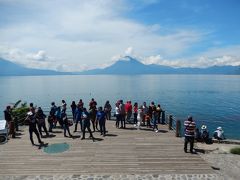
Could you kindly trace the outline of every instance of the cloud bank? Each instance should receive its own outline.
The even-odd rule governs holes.
[[[128,1],[122,0],[117,1],[107,0],[91,0],[72,1],[62,0],[60,4],[59,1],[29,1],[25,0],[21,1],[14,0],[10,1],[0,1],[0,6],[5,7],[9,12],[6,18],[6,23],[0,23],[0,56],[28,67],[47,69],[52,69],[62,71],[79,71],[107,66],[123,55],[134,55],[140,57],[141,61],[147,64],[158,64],[176,66],[208,66],[214,64],[218,65],[235,64],[239,63],[239,54],[235,52],[237,49],[239,53],[239,46],[231,47],[235,50],[229,49],[224,50],[230,54],[223,54],[221,50],[213,49],[198,55],[196,57],[180,58],[185,53],[189,51],[193,45],[199,43],[207,36],[209,32],[191,27],[187,28],[177,28],[167,31],[158,23],[143,23],[125,16],[138,4],[138,9],[158,1],[147,1],[143,0],[132,4]],[[125,51],[125,54],[120,53]]]

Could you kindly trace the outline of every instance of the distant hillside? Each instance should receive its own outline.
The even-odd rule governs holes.
[[[112,65],[103,69],[95,69],[82,72],[77,74],[91,75],[98,74],[111,74],[122,75],[127,74],[125,75],[144,74],[229,74],[227,75],[234,74],[240,74],[240,66],[214,66],[206,68],[174,68],[167,66],[157,65],[153,64],[149,65],[145,65],[140,62],[137,60],[129,56],[125,56],[123,61],[122,58]]]
[[[0,76],[28,76],[33,75],[31,76],[38,75],[65,75],[70,74],[72,73],[59,72],[51,70],[44,70],[28,68],[22,66],[11,62],[4,59],[0,58]]]

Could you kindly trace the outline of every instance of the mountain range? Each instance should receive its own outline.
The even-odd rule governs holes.
[[[115,75],[113,74],[120,75],[127,75],[150,74],[222,74],[231,75],[236,74],[240,75],[240,66],[214,66],[206,68],[175,68],[167,66],[158,65],[154,64],[146,65],[135,59],[129,56],[127,56],[121,59],[120,59],[112,65],[108,67],[101,69],[97,69],[89,70],[81,72],[62,72],[50,70],[44,70],[29,68],[27,68],[21,65],[16,64],[7,60],[0,58],[0,76],[16,76],[49,75],[97,75],[104,74]]]
[[[118,60],[117,62],[110,66],[103,69],[96,69],[85,71],[77,74],[91,75],[98,74],[116,74],[121,75],[148,74],[229,74],[227,75],[234,74],[240,74],[240,66],[214,66],[206,68],[175,68],[167,66],[158,65],[154,64],[146,65],[133,58],[129,56],[127,56],[122,59]]]
[[[43,70],[39,69],[27,68],[21,65],[17,64],[14,63],[4,59],[0,58],[0,76],[27,76],[44,75],[66,75],[70,73],[65,72],[61,72],[50,70]]]

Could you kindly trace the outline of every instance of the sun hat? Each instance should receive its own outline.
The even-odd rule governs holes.
[[[201,128],[201,129],[205,130],[203,129],[207,129],[207,126],[206,125],[202,125]]]
[[[216,129],[222,131],[222,127],[219,127]]]
[[[26,114],[30,116],[34,114],[30,111],[31,112],[29,112]]]

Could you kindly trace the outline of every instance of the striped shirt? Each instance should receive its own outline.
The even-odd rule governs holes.
[[[184,120],[185,132],[185,136],[188,136],[193,137],[195,132],[195,129],[196,125],[194,121],[192,121],[186,120],[185,122]]]

